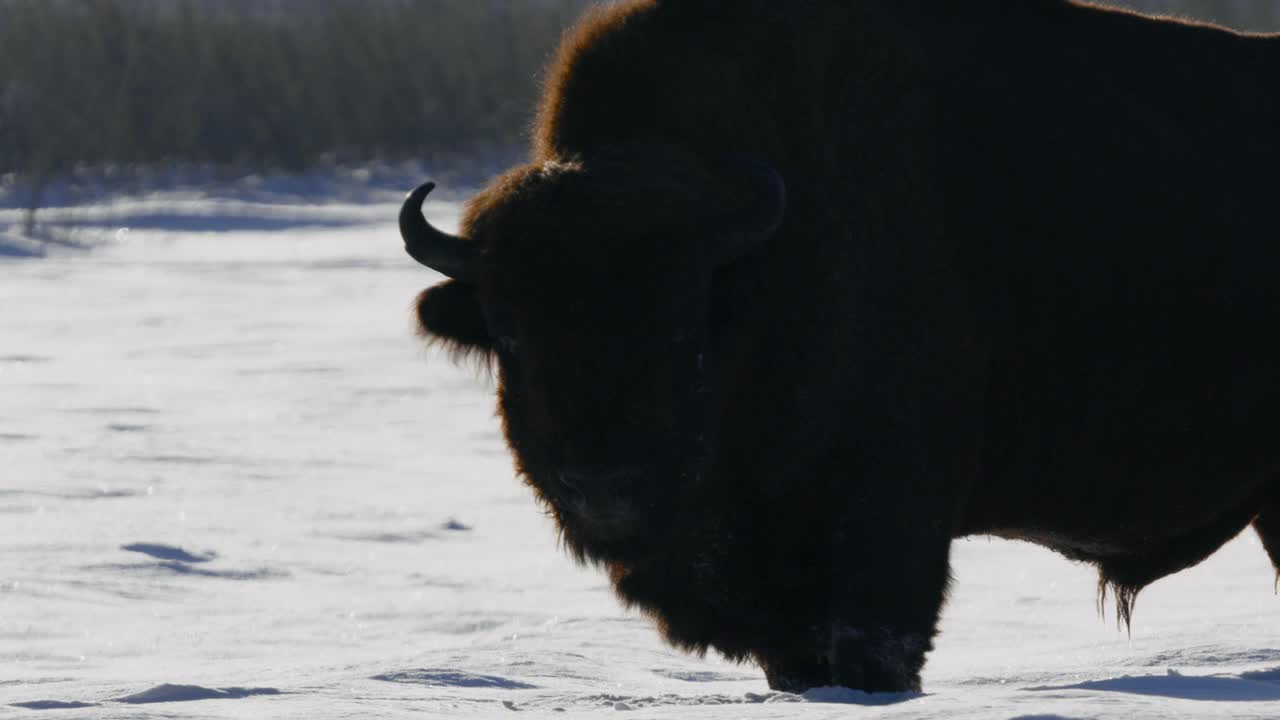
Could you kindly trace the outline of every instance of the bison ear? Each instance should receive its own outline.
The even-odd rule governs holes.
[[[476,296],[475,286],[467,283],[449,281],[424,290],[417,298],[417,315],[420,335],[444,343],[456,354],[481,353],[491,351],[492,345],[481,305]]]

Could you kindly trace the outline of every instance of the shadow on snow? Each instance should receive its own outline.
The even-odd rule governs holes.
[[[1280,668],[1269,670],[1243,673],[1239,675],[1185,676],[1170,669],[1166,675],[1154,676],[1129,676],[1078,683],[1073,685],[1032,687],[1026,689],[1033,692],[1076,690],[1111,692],[1190,700],[1228,702],[1280,701]]]

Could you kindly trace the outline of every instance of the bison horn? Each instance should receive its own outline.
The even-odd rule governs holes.
[[[787,191],[785,183],[781,176],[773,167],[758,161],[746,159],[737,159],[731,164],[735,172],[744,175],[752,196],[746,210],[724,222],[718,235],[713,253],[716,263],[720,265],[726,264],[758,248],[776,232],[783,222],[787,203]]]
[[[409,193],[402,207],[399,217],[399,225],[407,253],[419,263],[455,280],[468,281],[474,277],[474,248],[466,239],[440,231],[428,222],[421,211],[426,198],[435,187],[434,183],[428,182]]]

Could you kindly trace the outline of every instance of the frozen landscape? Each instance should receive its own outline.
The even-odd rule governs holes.
[[[877,697],[838,689],[801,697],[770,693],[758,669],[679,654],[663,645],[648,620],[620,609],[600,572],[576,566],[556,545],[553,528],[514,475],[495,420],[491,382],[426,350],[413,335],[409,309],[416,293],[440,278],[404,257],[394,224],[398,198],[381,195],[317,205],[183,194],[79,206],[41,213],[62,240],[90,247],[40,246],[17,237],[21,211],[0,211],[0,718],[406,718],[510,715],[663,718],[1274,718],[1280,715],[1280,606],[1267,557],[1250,530],[1197,568],[1154,584],[1139,597],[1132,636],[1097,614],[1095,574],[1036,547],[979,537],[958,543],[953,552],[955,588],[924,677],[925,695]],[[446,228],[456,221],[457,206],[436,202],[427,213]]]

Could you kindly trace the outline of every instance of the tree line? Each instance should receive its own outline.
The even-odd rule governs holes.
[[[0,0],[0,174],[41,181],[84,167],[140,167],[173,164],[295,171],[329,160],[357,162],[411,159],[450,164],[481,154],[514,153],[523,144],[538,87],[537,76],[566,28],[593,0]],[[1132,0],[1130,4],[1149,11],[1187,13],[1242,28],[1280,27],[1280,4],[1258,0]]]
[[[80,166],[180,163],[300,170],[326,157],[357,161],[463,155],[504,149],[521,143],[536,94],[537,73],[588,0],[265,0],[252,2],[184,0],[0,0],[0,172],[47,178]]]

